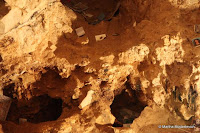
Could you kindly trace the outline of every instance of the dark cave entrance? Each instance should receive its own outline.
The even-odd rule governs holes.
[[[115,17],[119,14],[120,0],[100,0],[102,1],[96,0],[61,0],[61,3],[66,6],[72,9],[72,10],[81,14],[89,24],[93,24],[94,25],[104,20],[111,20],[113,16],[114,17]]]
[[[13,84],[6,86],[3,91],[4,95],[13,98],[12,103],[7,116],[7,121],[11,121],[17,124],[19,123],[20,118],[25,119],[27,119],[28,122],[34,123],[38,123],[42,122],[51,121],[57,120],[60,116],[62,112],[63,106],[62,108],[63,103],[62,99],[51,98],[46,94],[38,96],[35,96],[28,100],[28,99],[21,98],[23,99],[18,99],[12,96],[14,96],[15,95],[14,84]]]
[[[123,90],[120,95],[115,96],[114,100],[111,106],[111,112],[115,117],[116,119],[114,125],[113,123],[113,127],[123,127],[125,123],[126,124],[132,124],[133,120],[138,117],[139,117],[141,112],[143,111],[146,106],[146,104],[145,104],[138,99],[138,95],[139,97],[141,92],[140,85],[135,85],[135,90],[132,89],[130,84],[127,81],[125,85],[126,87],[127,88]]]
[[[0,0],[0,19],[4,16],[9,12],[9,8],[5,5],[5,1],[4,0]]]

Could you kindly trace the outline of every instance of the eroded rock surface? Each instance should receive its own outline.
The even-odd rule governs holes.
[[[191,40],[199,35],[193,31],[193,25],[199,22],[199,7],[198,0],[125,0],[121,0],[121,5],[118,13],[110,21],[102,21],[94,26],[87,23],[82,15],[75,12],[58,0],[40,0],[36,1],[30,0],[0,0],[0,8],[3,12],[0,13],[0,93],[13,98],[13,103],[8,114],[7,121],[1,122],[0,131],[7,133],[36,133],[46,133],[50,132],[67,133],[130,133],[154,133],[166,131],[171,132],[178,132],[183,131],[178,129],[166,129],[158,128],[159,125],[192,125],[192,119],[200,119],[200,73],[200,55],[199,47],[195,47],[191,44]],[[90,40],[84,45],[81,44],[84,39],[76,35],[75,29],[83,26],[85,33],[84,37]],[[108,36],[103,40],[96,43],[95,35],[105,34]],[[21,118],[27,119],[27,122],[21,124],[17,121]],[[194,129],[185,129],[186,131],[190,132]],[[58,110],[53,110],[54,106]],[[95,6],[91,10],[95,10]]]

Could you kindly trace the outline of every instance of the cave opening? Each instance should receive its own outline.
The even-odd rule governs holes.
[[[73,10],[74,11],[80,13],[85,19],[89,24],[93,24],[93,25],[97,24],[102,21],[105,20],[109,20],[109,21],[113,18],[111,17],[115,17],[119,14],[120,0],[100,0],[102,1],[94,0],[61,0],[61,3],[66,6]]]
[[[4,16],[9,12],[9,8],[10,7],[6,6],[6,4],[4,0],[0,0],[0,19]]]
[[[10,83],[12,84],[8,84],[8,85],[4,87],[3,91],[3,95],[7,96],[11,98],[13,98],[13,95],[15,91],[14,92],[15,84],[16,83]]]
[[[24,119],[28,122],[33,123],[37,123],[49,121],[53,121],[58,119],[62,113],[63,106],[63,102],[62,99],[56,98],[52,98],[46,94],[45,94],[38,96],[33,96],[33,97],[29,99],[23,98],[19,99],[15,96],[18,95],[15,90],[15,86],[14,84],[10,84],[3,89],[3,93],[4,95],[9,97],[12,98],[12,103],[9,110],[6,121],[11,121],[17,124],[20,123],[20,119]]]
[[[141,91],[140,85],[139,84],[135,85],[135,89],[132,89],[132,88],[129,82],[127,81],[125,84],[125,88],[120,94],[115,96],[114,100],[110,107],[111,107],[111,112],[115,117],[116,119],[113,125],[113,127],[126,127],[127,125],[130,126],[134,120],[135,119],[139,117],[141,113],[147,105],[143,102],[140,101],[139,98]]]

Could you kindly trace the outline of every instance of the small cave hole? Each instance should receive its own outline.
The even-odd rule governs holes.
[[[107,81],[102,81],[100,85],[100,88],[102,88],[106,86],[107,85]]]
[[[140,96],[141,90],[136,90],[138,89],[133,90],[128,82],[125,83],[126,87],[121,93],[121,94],[115,96],[114,100],[111,106],[111,112],[115,117],[116,119],[114,125],[113,123],[113,127],[123,127],[125,123],[126,124],[132,124],[132,123],[134,119],[139,117],[141,112],[143,111],[146,106],[146,104],[145,104],[138,99],[138,96]],[[137,86],[139,85],[134,85]]]
[[[10,84],[4,87],[3,91],[3,95],[13,98],[14,90],[15,84],[13,83]]]
[[[14,91],[15,84],[12,84],[7,86],[3,89],[3,94],[8,97],[12,98],[12,103],[9,110],[6,121],[11,121],[17,124],[19,123],[19,120],[20,118],[27,119],[27,121],[33,123],[37,123],[51,121],[57,120],[61,115],[63,107],[63,103],[62,99],[52,98],[46,94],[38,96],[35,96],[28,100],[29,99],[23,99],[25,98],[19,99],[18,99],[13,96],[18,94]]]

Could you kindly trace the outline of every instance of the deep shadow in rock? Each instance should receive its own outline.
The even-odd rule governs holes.
[[[13,94],[15,94],[15,93],[14,89],[15,85],[14,83],[10,84],[9,84],[4,87],[3,91],[3,95],[13,98]]]
[[[3,90],[3,94],[13,99],[13,102],[7,117],[7,121],[11,121],[17,124],[19,123],[19,118],[23,118],[27,119],[28,122],[34,123],[38,123],[57,120],[59,117],[64,118],[70,117],[72,115],[79,112],[79,108],[78,107],[79,103],[78,100],[74,100],[73,101],[72,96],[74,93],[74,89],[76,86],[76,80],[71,76],[68,78],[63,78],[59,75],[59,71],[55,68],[45,68],[44,72],[42,73],[41,74],[41,78],[37,81],[26,88],[23,85],[23,79],[19,77],[19,82],[11,84],[5,86]],[[80,77],[82,73],[80,72],[78,68],[77,67],[78,70],[72,73],[74,74],[78,73]]]
[[[7,121],[11,121],[15,123],[19,123],[19,119],[22,118],[28,119],[26,120],[29,122],[34,123],[38,123],[42,122],[51,121],[57,120],[60,116],[62,112],[62,100],[49,97],[48,95],[41,95],[43,96],[34,97],[29,100],[19,100],[15,99],[11,105],[7,118]]]
[[[4,0],[0,0],[0,19],[4,16],[9,12],[9,8],[6,6],[5,5],[5,1]]]
[[[140,90],[133,90],[128,82],[126,82],[126,89],[122,91],[120,95],[115,96],[114,100],[111,106],[110,105],[112,114],[116,117],[115,124],[114,122],[113,127],[122,127],[124,123],[125,124],[131,124],[135,118],[139,117],[141,112],[142,112],[146,105],[143,103],[139,101],[138,97],[140,92],[137,92]]]
[[[37,81],[34,84],[33,82],[33,87],[32,94],[35,96],[46,94],[47,94],[52,97],[59,97],[61,98],[66,97],[70,98],[73,95],[74,91],[73,89],[76,87],[76,80],[71,76],[68,78],[62,78],[59,74],[59,70],[58,72],[57,68],[46,68],[44,73],[41,74],[41,78]]]
[[[93,24],[94,25],[99,23],[103,20],[111,20],[112,18],[115,14],[119,8],[120,6],[120,1],[118,0],[100,0],[102,1],[96,0],[61,0],[61,3],[66,6],[72,9],[72,10],[81,14],[89,24]]]

